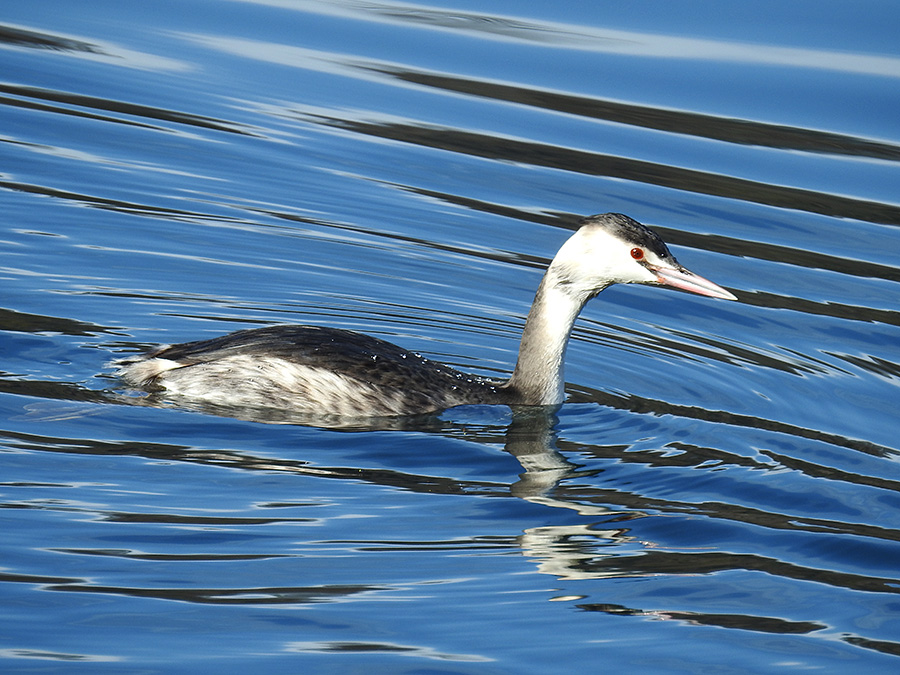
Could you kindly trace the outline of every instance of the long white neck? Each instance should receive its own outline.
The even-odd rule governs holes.
[[[575,321],[583,306],[594,294],[577,290],[566,280],[556,264],[551,264],[540,284],[524,327],[517,363],[512,376],[506,386],[514,395],[515,402],[526,405],[554,405],[564,402],[564,363],[567,345]]]

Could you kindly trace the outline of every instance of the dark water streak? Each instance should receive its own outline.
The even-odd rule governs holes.
[[[842,218],[851,218],[867,222],[894,225],[900,224],[900,208],[892,205],[795,188],[767,184],[745,179],[655,163],[646,161],[488,135],[457,129],[397,123],[378,123],[301,113],[301,117],[333,127],[375,137],[403,142],[483,158],[574,172],[591,176],[616,178],[689,192]]]
[[[27,99],[36,99],[40,101],[52,101],[91,110],[102,110],[143,119],[153,119],[175,124],[249,136],[258,136],[250,128],[240,124],[178,111],[91,96],[81,95],[69,92],[42,89],[33,87],[0,83],[0,92],[21,98],[0,97],[0,104],[29,108],[40,111],[86,118],[97,121],[137,126],[156,131],[171,132],[171,128],[148,124],[125,118],[99,115],[70,107],[50,106]]]
[[[457,92],[493,100],[511,102],[535,108],[638,127],[737,144],[833,155],[900,161],[900,146],[850,136],[801,128],[769,124],[756,121],[720,117],[698,113],[663,109],[522,87],[480,80],[460,78],[441,74],[362,64],[358,67],[387,75],[402,81],[448,91]]]

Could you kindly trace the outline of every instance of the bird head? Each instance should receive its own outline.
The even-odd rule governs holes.
[[[688,270],[677,261],[661,238],[646,226],[622,214],[609,213],[585,217],[580,227],[559,251],[550,268],[555,269],[557,283],[578,295],[592,297],[611,284],[619,283],[630,284],[663,285],[710,297],[732,300],[737,299],[733,294],[714,283]]]

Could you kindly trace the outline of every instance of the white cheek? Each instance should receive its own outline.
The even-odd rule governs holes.
[[[633,274],[633,279],[632,283],[654,283],[658,281],[657,275],[642,265],[637,264],[634,265],[632,270]]]
[[[631,256],[630,251],[623,251],[622,254],[615,258],[616,262],[610,265],[600,273],[617,283],[650,283],[656,281],[656,275],[643,265],[636,261]]]

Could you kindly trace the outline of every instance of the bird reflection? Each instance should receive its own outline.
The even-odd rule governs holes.
[[[505,490],[497,486],[476,488],[469,483],[447,479],[448,492],[507,494],[528,501],[548,506],[571,509],[583,515],[607,515],[615,512],[603,506],[567,500],[553,495],[560,482],[570,478],[586,476],[597,471],[586,472],[563,455],[558,448],[558,413],[560,406],[513,406],[509,408],[509,421],[506,427],[490,423],[482,438],[474,438],[468,424],[454,419],[455,414],[464,409],[497,408],[484,406],[465,406],[449,413],[441,412],[415,416],[383,417],[351,417],[269,408],[256,408],[217,404],[207,401],[177,401],[177,408],[201,413],[266,424],[286,424],[349,432],[382,431],[403,431],[433,433],[451,436],[461,436],[471,441],[495,442],[502,439],[504,450],[518,461],[524,471]],[[158,407],[174,407],[167,399],[153,395],[127,399],[130,404]],[[316,472],[341,472],[336,467],[330,470],[319,467]],[[415,477],[403,473],[412,480],[406,487],[414,490]],[[358,478],[365,474],[354,468],[353,475]],[[451,489],[454,484],[460,489]]]

